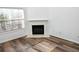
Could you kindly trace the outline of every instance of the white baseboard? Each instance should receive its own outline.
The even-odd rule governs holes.
[[[73,42],[79,44],[79,42],[71,39],[65,38],[67,37],[61,37],[63,36],[59,37],[61,36],[50,35],[51,36],[53,36],[63,39]]]

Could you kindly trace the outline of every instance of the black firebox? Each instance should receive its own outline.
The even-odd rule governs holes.
[[[35,35],[44,34],[44,25],[32,25],[32,34]]]

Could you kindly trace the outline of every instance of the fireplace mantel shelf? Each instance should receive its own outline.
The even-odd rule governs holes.
[[[29,19],[27,20],[31,22],[36,21],[36,22],[39,21],[48,21],[48,19]]]

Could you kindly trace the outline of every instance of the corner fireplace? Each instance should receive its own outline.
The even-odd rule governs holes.
[[[44,35],[44,25],[32,25],[32,34],[35,35],[42,35],[40,34]]]

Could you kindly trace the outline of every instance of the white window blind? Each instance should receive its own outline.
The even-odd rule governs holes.
[[[24,28],[24,13],[23,9],[12,9],[0,8],[0,32],[8,31],[17,29],[21,29]]]

